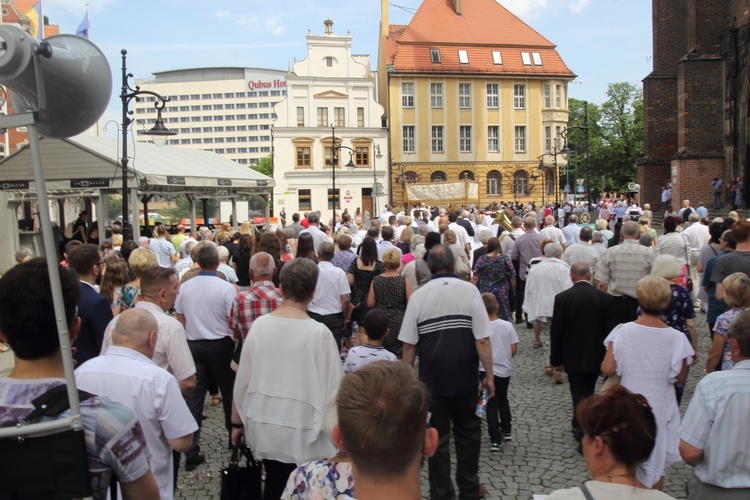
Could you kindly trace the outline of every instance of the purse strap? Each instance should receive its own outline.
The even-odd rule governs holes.
[[[687,250],[689,246],[689,244],[686,238],[682,234],[683,243],[685,244],[683,248],[685,254],[686,260],[686,265],[689,276],[690,268],[690,259],[688,255]]]
[[[594,499],[591,493],[585,483],[580,486],[580,488],[586,500],[594,500]]]
[[[44,416],[53,417],[69,409],[70,405],[67,394],[67,387],[64,383],[50,389],[33,400],[34,410],[24,418],[25,423],[30,423]],[[84,401],[94,396],[89,393],[78,389],[79,401]]]
[[[232,447],[232,452],[230,460],[230,464],[239,464],[241,459],[240,455],[244,456],[248,463],[249,464],[256,464],[259,462],[255,460],[251,450],[245,443],[240,443]]]

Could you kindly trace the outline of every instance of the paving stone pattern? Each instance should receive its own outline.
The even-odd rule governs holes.
[[[511,379],[509,394],[513,418],[512,441],[503,443],[501,451],[492,453],[485,425],[483,424],[480,478],[487,486],[487,499],[530,499],[533,494],[550,492],[556,489],[575,487],[590,478],[582,456],[576,452],[576,444],[570,431],[572,405],[567,382],[556,386],[550,377],[545,376],[542,349],[532,349],[533,333],[523,325],[516,325],[520,340],[518,353],[514,360],[514,373]],[[191,472],[181,470],[176,498],[204,500],[219,498],[220,485],[219,468],[228,462],[230,452],[225,449],[227,434],[221,426],[221,406],[206,408],[209,417],[203,424],[202,447],[208,462]],[[703,375],[704,362],[710,343],[704,314],[698,312],[697,319],[700,341],[700,360],[691,370],[681,408],[683,415],[689,403],[696,383]],[[685,498],[685,485],[692,472],[692,467],[680,462],[669,468],[666,473],[664,491],[675,498]],[[422,473],[422,497],[428,499],[427,467],[425,463]]]

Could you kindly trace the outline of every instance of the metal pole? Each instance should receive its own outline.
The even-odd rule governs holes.
[[[586,159],[586,187],[588,195],[588,212],[591,208],[591,204],[592,200],[591,196],[590,175],[590,163],[589,140],[588,111],[587,102],[588,101],[584,101],[584,121],[585,137]]]
[[[127,77],[126,58],[127,50],[121,49],[122,61],[122,87],[121,91],[122,109],[122,121],[121,125],[122,143],[121,169],[122,171],[122,222],[125,229],[123,237],[127,240],[129,235],[132,235],[132,228],[128,229],[130,222],[129,217],[128,194],[128,176],[127,137],[127,130],[129,125],[128,110],[128,105],[129,99],[128,92]]]
[[[377,180],[376,171],[376,159],[377,159],[374,149],[373,151],[373,204],[374,202],[373,210],[373,214],[371,214],[371,217],[374,217],[378,212]],[[380,151],[378,144],[378,155]]]
[[[335,227],[336,209],[336,187],[335,170],[338,154],[335,141],[335,128],[332,124],[332,146],[331,161],[332,183],[332,197],[333,201],[332,206],[333,215],[332,220],[332,231]]]

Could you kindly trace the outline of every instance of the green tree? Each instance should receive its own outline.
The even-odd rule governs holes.
[[[626,191],[627,184],[636,180],[636,161],[643,155],[643,101],[642,90],[634,85],[626,82],[609,84],[607,92],[608,100],[601,105],[601,121],[602,137],[605,147],[602,162],[598,166],[601,174],[606,176],[608,187],[618,191]]]

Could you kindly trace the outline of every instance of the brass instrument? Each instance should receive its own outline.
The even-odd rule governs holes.
[[[505,230],[509,232],[512,230],[511,219],[513,215],[512,211],[508,208],[497,213],[493,223],[502,226]]]

